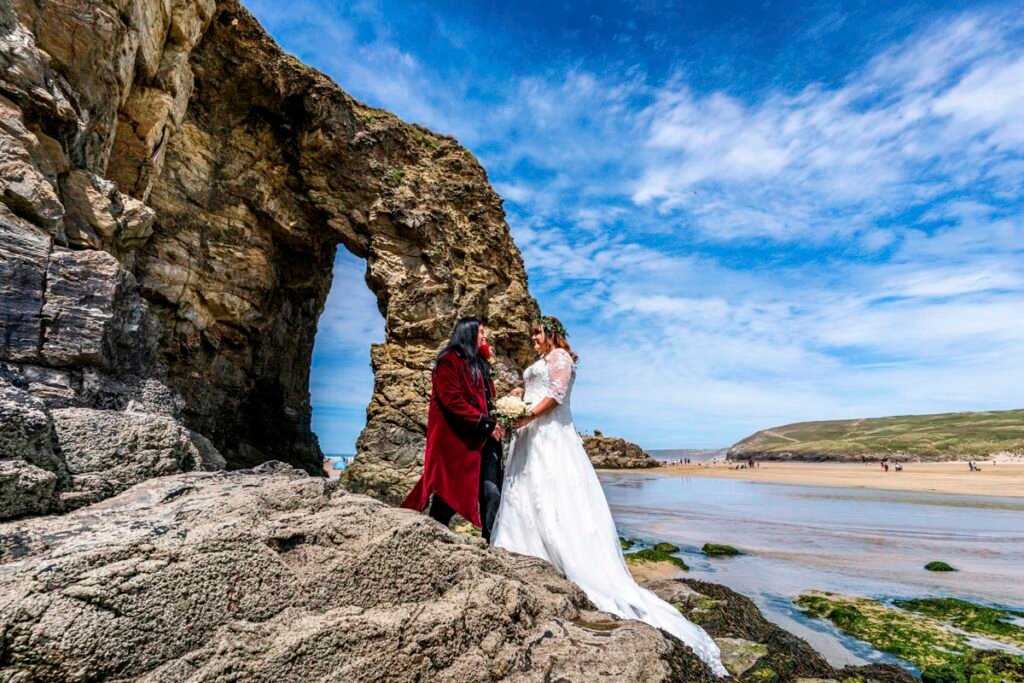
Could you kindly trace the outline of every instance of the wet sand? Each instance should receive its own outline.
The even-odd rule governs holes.
[[[891,464],[888,472],[884,472],[879,464],[761,462],[759,467],[752,469],[736,469],[737,463],[695,463],[632,471],[671,477],[707,477],[782,484],[862,488],[991,496],[1024,497],[1024,463],[1004,463],[995,465],[989,462],[980,462],[981,472],[971,472],[966,462],[920,463],[904,463],[902,472],[895,471]]]
[[[627,566],[634,579],[639,583],[658,580],[684,577],[688,574],[670,562],[627,562]]]

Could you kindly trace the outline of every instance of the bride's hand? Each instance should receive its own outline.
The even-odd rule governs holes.
[[[534,418],[532,417],[525,417],[518,420],[515,424],[513,428],[516,430],[518,430],[532,422]]]
[[[517,387],[511,390],[510,395],[515,397],[522,398],[524,394],[524,389],[520,387]]]

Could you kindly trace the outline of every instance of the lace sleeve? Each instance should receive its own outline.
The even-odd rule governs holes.
[[[546,395],[561,404],[565,401],[569,388],[573,366],[573,362],[569,353],[563,349],[555,349],[548,355],[547,362],[549,385]]]

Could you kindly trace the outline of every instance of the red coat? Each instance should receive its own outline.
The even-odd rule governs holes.
[[[469,363],[456,352],[450,351],[440,358],[433,373],[423,473],[420,479],[403,503],[402,507],[422,511],[427,507],[431,493],[436,493],[461,516],[477,526],[481,526],[479,510],[479,487],[481,451],[496,422],[489,416],[484,381],[488,383],[491,396],[495,395],[493,382],[489,379],[479,378],[474,381]]]

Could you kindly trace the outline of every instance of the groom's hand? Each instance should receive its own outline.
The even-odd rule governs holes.
[[[506,431],[504,426],[498,424],[493,431],[492,435],[495,439],[499,441],[503,439]]]

